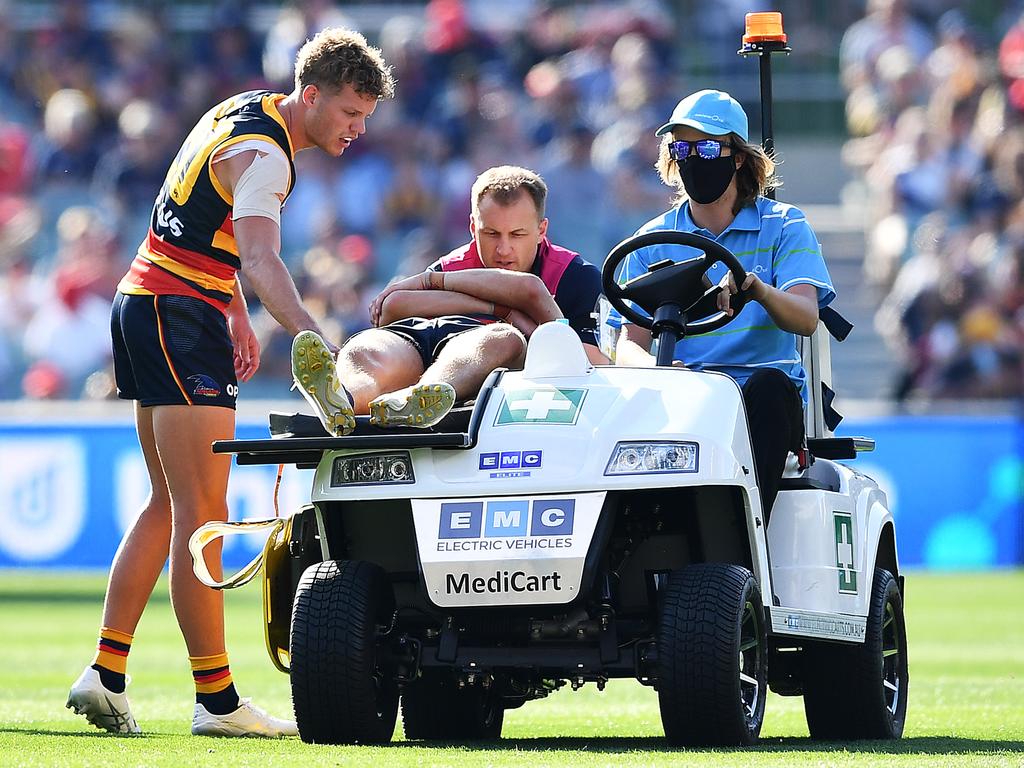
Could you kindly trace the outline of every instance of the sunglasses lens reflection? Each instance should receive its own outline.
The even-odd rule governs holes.
[[[732,146],[717,140],[709,139],[694,142],[688,141],[677,141],[669,143],[669,153],[671,159],[679,162],[687,158],[693,150],[702,159],[711,160],[719,158],[724,147]]]

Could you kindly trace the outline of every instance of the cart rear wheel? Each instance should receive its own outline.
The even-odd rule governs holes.
[[[906,633],[902,598],[896,580],[888,570],[876,568],[864,643],[856,645],[813,641],[804,646],[804,706],[811,738],[830,740],[867,739],[896,739],[901,737],[904,728],[909,684]]]

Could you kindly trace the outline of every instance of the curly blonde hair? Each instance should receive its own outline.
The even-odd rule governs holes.
[[[390,66],[386,64],[381,50],[370,45],[363,35],[358,32],[341,28],[325,28],[304,44],[297,53],[295,67],[295,89],[300,90],[309,84],[337,91],[349,83],[358,94],[380,99],[394,97],[394,79]]]
[[[722,138],[733,145],[733,155],[745,155],[745,160],[735,173],[738,193],[733,212],[735,214],[771,189],[775,189],[781,186],[781,181],[776,174],[776,163],[760,146],[745,141],[733,132]],[[668,148],[670,143],[675,140],[671,132],[663,135],[655,167],[663,183],[677,191],[671,204],[677,205],[687,199],[677,162],[671,159]]]

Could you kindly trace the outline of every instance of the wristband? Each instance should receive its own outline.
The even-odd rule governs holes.
[[[503,320],[507,320],[512,311],[511,307],[492,302],[492,310],[491,314]]]

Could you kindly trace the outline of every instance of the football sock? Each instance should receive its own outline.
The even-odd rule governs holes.
[[[202,704],[211,714],[224,715],[233,712],[241,705],[233,682],[226,652],[217,655],[196,657],[190,656],[189,659],[196,688],[196,702]]]
[[[126,666],[133,636],[107,627],[101,627],[96,655],[91,666],[98,672],[103,686],[114,693],[123,693],[126,685]]]

